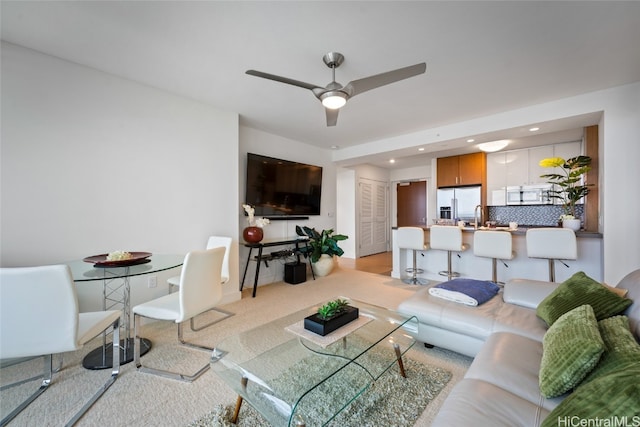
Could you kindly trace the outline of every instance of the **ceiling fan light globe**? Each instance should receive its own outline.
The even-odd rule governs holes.
[[[338,109],[342,107],[346,104],[347,99],[345,94],[341,92],[337,91],[331,91],[333,92],[328,92],[322,95],[321,99],[324,107],[330,109]]]

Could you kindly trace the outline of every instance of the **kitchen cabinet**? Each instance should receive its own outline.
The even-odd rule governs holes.
[[[540,175],[546,174],[554,172],[553,168],[544,168],[539,166],[540,161],[546,158],[554,157],[554,146],[542,146],[540,147],[530,148],[528,151],[528,183],[522,185],[526,185],[547,184],[547,178],[541,178]]]
[[[481,152],[464,155],[446,157],[437,159],[437,187],[444,187],[461,186],[472,185],[481,185],[485,179],[486,171],[486,154]]]
[[[558,144],[554,145],[554,157],[560,157],[566,160],[580,155],[582,154],[581,147],[582,149],[582,145],[580,141],[572,142]]]
[[[501,206],[506,205],[506,188],[505,190],[507,180],[506,163],[506,152],[489,153],[486,158],[487,168],[487,206]]]
[[[487,170],[487,205],[492,206],[506,206],[505,195],[505,187],[510,186],[538,185],[547,183],[546,178],[539,178],[542,174],[554,173],[554,168],[540,168],[539,163],[541,159],[552,157],[562,157],[564,160],[580,155],[582,146],[581,141],[570,142],[518,150],[513,150],[488,154],[486,158]]]
[[[539,167],[539,161],[545,158],[553,157],[553,146],[549,145],[527,149],[510,151],[505,153],[506,157],[507,186],[520,186],[542,184],[546,183],[546,179],[539,176],[551,172],[551,169]]]

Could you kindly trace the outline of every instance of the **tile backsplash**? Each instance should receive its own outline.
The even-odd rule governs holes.
[[[495,221],[500,224],[506,224],[509,222],[516,222],[522,225],[557,226],[559,218],[564,212],[561,205],[527,205],[523,206],[488,206],[489,221]],[[577,217],[583,218],[584,205],[576,205],[576,211]]]

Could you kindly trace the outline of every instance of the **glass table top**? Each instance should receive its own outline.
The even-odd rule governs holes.
[[[308,426],[325,424],[361,394],[373,382],[393,366],[398,364],[398,355],[406,352],[416,342],[408,332],[417,329],[417,319],[355,300],[349,300],[350,305],[358,307],[360,318],[365,318],[355,330],[329,344],[323,343],[312,336],[291,332],[308,316],[316,313],[320,304],[267,323],[256,328],[230,337],[220,342],[212,353],[212,369],[233,389],[275,426],[295,425],[301,416]]]
[[[122,267],[94,267],[94,264],[80,260],[75,260],[64,263],[70,267],[73,279],[76,282],[99,280],[106,278],[122,278],[158,272],[178,267],[182,265],[184,260],[184,255],[168,254],[152,254],[149,258],[150,262],[141,264]]]

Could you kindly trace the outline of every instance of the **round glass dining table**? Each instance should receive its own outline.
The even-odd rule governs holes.
[[[103,310],[110,310],[118,307],[122,309],[121,323],[125,337],[121,341],[120,363],[124,364],[132,361],[134,354],[134,339],[131,335],[133,325],[131,323],[130,286],[130,278],[136,276],[155,273],[179,267],[183,264],[184,255],[166,254],[153,254],[133,265],[113,266],[115,265],[104,266],[81,260],[65,262],[70,268],[74,282],[103,281]],[[103,335],[103,344],[85,356],[83,360],[83,366],[88,369],[108,369],[113,366],[111,344],[106,342],[106,335]],[[151,347],[151,341],[145,338],[141,338],[141,355],[147,353]]]

